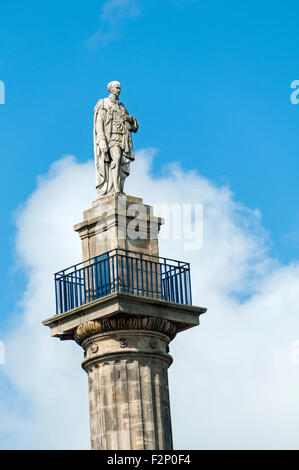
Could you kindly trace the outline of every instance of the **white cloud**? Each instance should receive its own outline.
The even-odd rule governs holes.
[[[160,255],[191,261],[194,304],[208,307],[208,313],[201,317],[201,325],[178,336],[170,346],[174,362],[169,371],[175,448],[298,448],[297,430],[299,418],[297,392],[299,388],[299,365],[292,358],[294,342],[299,339],[298,314],[299,267],[297,263],[282,266],[267,254],[268,234],[262,229],[260,213],[238,204],[229,188],[217,186],[195,172],[186,172],[176,165],[167,167],[161,177],[151,175],[151,162],[155,149],[138,151],[126,189],[126,193],[144,197],[146,203],[204,203],[204,243],[200,252],[184,251],[184,240],[160,241]],[[40,179],[37,188],[18,212],[17,221],[18,234],[16,244],[19,260],[28,277],[28,283],[21,306],[22,310],[6,340],[6,363],[3,367],[15,389],[11,403],[3,402],[1,408],[0,434],[5,448],[87,448],[89,444],[87,389],[87,376],[80,367],[82,352],[76,344],[51,338],[48,329],[40,323],[54,313],[54,295],[52,273],[81,259],[80,239],[71,227],[81,219],[83,210],[89,207],[94,198],[93,163],[78,164],[73,157],[66,157],[53,165],[47,175]]]
[[[120,25],[126,20],[138,17],[141,13],[141,6],[139,0],[108,0],[103,4],[100,16],[100,27],[87,41],[87,46],[91,49],[96,49],[99,43],[106,44],[121,38]]]

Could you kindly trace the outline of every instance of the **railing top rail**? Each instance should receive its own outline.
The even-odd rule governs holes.
[[[97,256],[83,261],[61,270],[55,273],[54,276],[60,276],[65,274],[71,270],[81,266],[84,268],[86,264],[92,262],[101,256],[105,255],[109,255],[109,257],[116,256],[116,255],[127,256],[131,254],[138,255],[139,259],[147,260],[148,261],[153,261],[162,264],[176,263],[177,265],[174,267],[182,268],[186,267],[190,269],[190,262],[181,261],[169,258],[162,257],[154,255],[146,254],[130,250],[125,250],[116,248],[118,249],[113,249],[101,254]],[[156,259],[157,261],[152,260]]]

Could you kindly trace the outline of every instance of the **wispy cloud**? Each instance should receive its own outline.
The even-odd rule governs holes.
[[[140,4],[139,0],[109,0],[104,3],[102,10],[101,19],[104,21],[111,24],[118,24],[125,19],[129,18],[133,18],[140,15],[141,11]]]
[[[87,46],[91,49],[96,49],[99,43],[106,44],[119,39],[122,37],[120,30],[122,23],[126,20],[135,18],[141,15],[141,5],[140,0],[108,0],[103,4],[100,16],[100,27],[87,41]]]

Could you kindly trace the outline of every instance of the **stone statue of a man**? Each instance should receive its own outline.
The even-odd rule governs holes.
[[[121,88],[120,82],[112,81],[107,86],[110,95],[106,98],[99,100],[95,107],[94,116],[94,147],[96,171],[96,185],[98,197],[114,192],[123,193],[125,179],[130,174],[130,162],[135,159],[133,149],[131,132],[137,132],[139,126],[135,118],[129,115],[124,105],[118,101]]]

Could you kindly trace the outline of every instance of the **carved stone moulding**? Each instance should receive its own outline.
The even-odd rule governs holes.
[[[93,321],[89,321],[78,326],[75,331],[74,336],[75,341],[80,344],[89,337],[103,333],[121,330],[142,330],[158,332],[165,334],[171,340],[175,337],[177,330],[176,326],[174,323],[162,318],[155,317],[128,315],[116,315],[116,316],[100,320]]]

